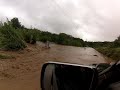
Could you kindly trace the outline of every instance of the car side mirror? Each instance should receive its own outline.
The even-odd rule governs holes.
[[[48,62],[50,63],[45,63],[42,68],[41,75],[41,86],[42,90],[95,90],[95,89],[97,82],[97,78],[98,78],[97,74],[97,70],[91,66],[80,65],[74,64],[63,63],[53,62]]]

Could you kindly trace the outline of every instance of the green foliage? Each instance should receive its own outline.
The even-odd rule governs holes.
[[[64,33],[60,33],[57,38],[56,41],[56,43],[64,45],[68,45],[75,46],[79,46],[83,47],[84,45],[84,41],[83,40],[79,38],[75,38],[71,36]]]
[[[87,46],[95,48],[95,49],[104,55],[106,55],[108,57],[112,58],[114,60],[119,60],[120,58],[120,35],[115,41],[111,42],[85,42]]]
[[[31,44],[35,44],[37,40],[38,34],[37,36],[37,31],[34,29],[25,29],[19,32],[23,33],[22,34],[25,41],[26,42]]]
[[[102,42],[85,42],[87,46],[95,48],[104,47],[115,48],[120,47],[120,36],[118,37],[117,38],[115,41],[107,42],[108,41]]]
[[[83,40],[79,38],[75,38],[70,35],[68,35],[64,33],[57,34],[48,32],[46,31],[41,31],[37,29],[29,29],[24,27],[24,25],[21,25],[21,24],[18,19],[19,18],[15,18],[11,19],[9,22],[9,20],[3,24],[4,23],[0,23],[0,48],[2,48],[8,50],[15,50],[24,49],[26,47],[26,43],[34,44],[38,41],[41,41],[45,43],[47,41],[53,42],[59,44],[65,45],[78,46],[82,47],[86,45],[85,44]]]
[[[85,44],[83,40],[79,38],[75,38],[70,35],[68,35],[64,33],[56,34],[48,32],[42,31],[41,31],[38,36],[38,40],[44,42],[45,44],[46,41],[50,41],[58,44],[65,45],[77,46],[81,47],[85,46]]]
[[[115,41],[120,42],[120,37],[119,35]]]
[[[10,55],[4,54],[0,54],[0,59],[11,59],[16,57]]]
[[[113,42],[113,47],[120,47],[120,36],[116,37],[118,38]]]
[[[18,29],[16,28],[21,28],[22,27],[18,19],[19,18],[15,18],[11,19],[11,24],[13,28]]]
[[[16,32],[15,28],[12,27],[10,22],[9,21],[5,23],[4,22],[3,26],[0,27],[0,44],[1,48],[5,49],[6,50],[15,50],[24,49],[26,46],[20,35]]]
[[[104,47],[100,47],[102,48],[97,48],[95,49],[104,55],[109,56],[107,57],[113,58],[111,59],[118,61],[116,60],[120,60],[120,48],[112,48]]]
[[[85,42],[87,46],[95,48],[102,47],[112,47],[113,46],[113,42]]]

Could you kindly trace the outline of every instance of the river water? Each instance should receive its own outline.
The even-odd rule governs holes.
[[[58,45],[52,45],[50,50],[47,50],[46,52],[46,56],[48,59],[50,61],[66,62],[70,63],[81,64],[86,64],[86,65],[94,63],[104,63],[106,62],[106,58],[104,56],[94,49],[89,47],[82,48],[80,47],[64,46]],[[51,61],[51,58],[52,57],[55,57],[53,58],[52,59]]]
[[[19,58],[18,58],[13,62],[9,62],[11,63],[15,63],[13,64],[18,66],[20,65],[22,66],[18,68],[20,69],[11,68],[9,71],[9,68],[5,70],[7,70],[12,74],[20,76],[22,74],[23,76],[19,78],[12,79],[0,80],[0,90],[41,90],[40,87],[40,74],[41,68],[44,63],[49,61],[62,62],[78,64],[84,64],[86,65],[96,63],[105,63],[107,61],[105,57],[97,51],[95,49],[88,47],[83,48],[79,47],[67,46],[51,44],[50,47],[51,47],[50,49],[46,49],[42,48],[40,49],[41,46],[44,47],[44,44],[39,43],[37,47],[36,45],[35,48],[32,48],[34,52],[32,52],[29,49],[29,53],[25,54],[26,55],[22,54],[21,57],[19,54]],[[1,61],[3,64],[4,62],[3,66],[7,64],[6,63],[5,61]],[[26,66],[29,71],[25,70]],[[26,72],[28,72],[28,73],[26,76]],[[29,70],[28,68],[29,66]],[[24,73],[25,71],[25,75]]]

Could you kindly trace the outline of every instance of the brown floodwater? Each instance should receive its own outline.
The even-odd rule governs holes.
[[[87,64],[98,63],[103,63],[107,61],[106,58],[94,49],[93,48],[85,47],[86,48],[68,46],[58,45],[52,44],[50,49],[46,49],[44,48],[44,44],[40,43],[39,43],[35,46],[30,46],[25,50],[17,53],[15,52],[7,52],[7,54],[11,54],[16,56],[16,59],[8,60],[0,60],[0,80],[0,90],[41,90],[40,87],[40,76],[41,68],[44,63],[48,61],[66,62],[68,63],[81,64],[89,65]],[[1,53],[3,53],[2,50]],[[6,53],[5,51],[4,53]]]
[[[80,47],[64,46],[58,46],[60,45],[56,46],[57,45],[53,46],[52,46],[50,50],[47,51],[47,53],[46,57],[52,57],[56,58],[52,60],[50,58],[50,61],[53,61],[66,62],[80,64],[85,64],[98,63],[102,63],[106,62],[106,58],[104,56],[94,49],[89,47],[82,48]],[[53,47],[55,48],[52,48]]]

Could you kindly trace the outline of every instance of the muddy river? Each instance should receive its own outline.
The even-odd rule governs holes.
[[[94,63],[103,63],[107,61],[106,58],[102,57],[104,56],[102,55],[94,49],[92,48],[87,47],[85,48],[78,47],[66,46],[52,44],[50,49],[46,49],[44,48],[44,44],[40,43],[35,46],[29,45],[28,44],[28,48],[26,50],[17,52],[6,52],[0,51],[0,53],[5,53],[14,55],[17,58],[14,58],[16,59],[0,60],[1,69],[0,67],[0,90],[41,90],[40,87],[40,76],[41,68],[44,62],[50,61],[65,62],[80,64],[86,64],[86,65]]]

